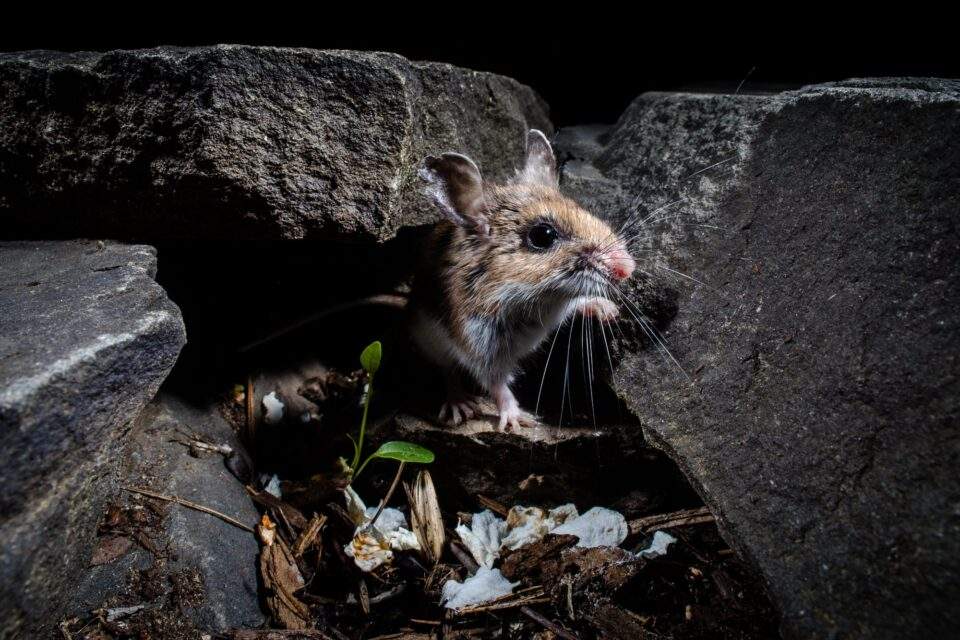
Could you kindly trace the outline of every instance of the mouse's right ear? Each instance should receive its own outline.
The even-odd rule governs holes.
[[[459,225],[485,235],[489,230],[483,191],[483,181],[479,168],[471,159],[461,154],[449,152],[438,156],[427,156],[419,173],[428,183],[427,193],[439,206],[450,220]]]

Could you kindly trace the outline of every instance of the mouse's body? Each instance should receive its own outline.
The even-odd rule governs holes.
[[[579,312],[607,320],[617,315],[617,306],[605,296],[608,286],[631,275],[635,265],[622,240],[604,223],[558,192],[556,161],[547,139],[538,131],[529,132],[526,162],[515,178],[503,186],[484,182],[477,166],[467,157],[452,153],[426,159],[422,173],[429,183],[429,193],[446,215],[432,235],[415,283],[409,310],[414,341],[427,357],[444,369],[450,392],[439,417],[455,424],[475,414],[476,400],[465,393],[458,380],[463,371],[490,393],[498,408],[501,428],[531,424],[531,418],[522,412],[510,388],[521,359],[539,346],[569,315]]]

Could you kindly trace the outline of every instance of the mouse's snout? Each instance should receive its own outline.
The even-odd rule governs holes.
[[[625,280],[631,276],[636,266],[635,261],[623,245],[619,244],[601,253],[600,262],[612,278],[616,280]]]

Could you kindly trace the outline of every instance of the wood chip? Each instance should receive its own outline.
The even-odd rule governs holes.
[[[441,513],[435,488],[429,471],[421,470],[417,475],[412,486],[404,484],[410,508],[411,524],[424,556],[430,565],[436,564],[441,556],[445,540],[445,536]]]
[[[305,583],[293,555],[282,539],[277,538],[275,543],[262,549],[260,559],[260,573],[266,595],[265,600],[275,622],[280,626],[286,629],[300,630],[308,628],[311,622],[310,608],[292,594],[303,588]]]

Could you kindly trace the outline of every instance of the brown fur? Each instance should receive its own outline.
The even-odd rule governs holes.
[[[439,222],[431,236],[425,253],[428,263],[422,266],[415,291],[421,295],[426,289],[440,295],[418,296],[418,302],[426,303],[437,316],[445,319],[464,351],[471,351],[465,332],[466,320],[472,317],[495,317],[504,313],[496,291],[505,284],[535,285],[547,278],[574,268],[577,257],[583,251],[610,243],[615,235],[608,225],[553,188],[541,185],[512,184],[500,185],[487,183],[485,187],[486,215],[489,222],[489,236],[480,236],[447,220]],[[532,251],[525,246],[526,232],[539,221],[550,221],[567,240],[554,249],[543,252]]]
[[[450,394],[439,417],[450,416],[454,424],[476,412],[472,401],[457,390],[453,369],[466,370],[497,402],[501,427],[529,424],[510,388],[519,361],[574,312],[581,312],[604,320],[616,316],[616,306],[606,297],[608,280],[628,278],[634,267],[623,243],[608,226],[558,191],[556,161],[546,137],[540,131],[529,131],[525,163],[512,182],[501,185],[484,182],[476,164],[464,155],[450,152],[425,158],[421,173],[427,182],[427,193],[448,218],[438,224],[428,244],[410,303],[411,332],[422,351],[446,371]],[[545,222],[557,236],[552,244],[543,242],[547,230],[530,231]]]

